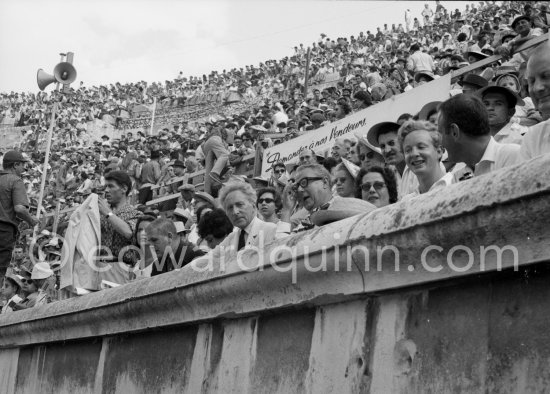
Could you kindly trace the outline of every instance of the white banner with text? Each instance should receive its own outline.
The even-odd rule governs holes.
[[[374,124],[385,121],[396,121],[399,116],[404,113],[416,114],[426,104],[433,101],[446,101],[449,97],[451,75],[448,74],[431,82],[418,87],[348,116],[343,119],[307,133],[284,143],[269,148],[264,151],[262,166],[262,176],[269,176],[272,164],[281,160],[286,164],[296,162],[301,152],[306,149],[313,149],[317,154],[326,151],[334,144],[334,140],[340,137],[353,137],[353,133],[360,132],[365,134]]]

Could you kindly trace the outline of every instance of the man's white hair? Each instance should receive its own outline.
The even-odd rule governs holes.
[[[233,181],[234,182],[229,182],[221,189],[219,197],[219,201],[221,206],[225,208],[225,200],[230,193],[235,191],[239,191],[243,193],[253,206],[255,206],[257,197],[256,191],[254,189],[251,185],[245,182]]]

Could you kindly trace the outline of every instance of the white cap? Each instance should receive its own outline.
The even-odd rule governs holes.
[[[31,279],[45,279],[53,275],[53,272],[47,262],[39,262],[34,265],[31,275]]]

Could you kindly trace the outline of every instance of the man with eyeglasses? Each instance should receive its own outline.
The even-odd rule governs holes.
[[[322,225],[360,214],[369,212],[377,208],[373,205],[363,200],[354,198],[333,196],[331,174],[320,164],[309,164],[298,167],[294,175],[294,182],[289,182],[283,193],[283,207],[281,213],[281,221],[278,225],[278,233],[286,232],[286,233],[303,231],[312,228],[316,225]],[[299,205],[307,211],[308,216],[298,224],[290,218]]]
[[[4,170],[0,172],[0,276],[1,280],[4,276],[10,261],[17,237],[19,224],[22,220],[28,223],[30,227],[34,227],[37,223],[36,219],[32,217],[28,210],[29,204],[25,186],[21,177],[25,169],[27,161],[20,152],[14,151],[8,151],[3,158],[3,166]]]

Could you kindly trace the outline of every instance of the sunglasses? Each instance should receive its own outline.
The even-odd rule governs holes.
[[[246,142],[247,141],[251,141],[251,139],[245,138],[246,139],[242,139],[242,141]]]
[[[371,183],[373,184],[366,182],[368,183],[365,183],[361,184],[361,189],[364,191],[369,191],[373,186],[376,191],[379,191],[386,187],[386,184],[382,182],[377,182]]]
[[[257,203],[260,204],[264,203],[265,202],[266,204],[273,203],[275,200],[271,198],[262,198],[258,199]]]
[[[21,281],[22,283],[31,284],[33,283],[33,280],[32,279],[28,279],[22,278]]]
[[[374,151],[373,153],[372,151],[365,154],[366,153],[361,153],[359,156],[360,160],[363,161],[367,158],[370,159],[374,158]]]
[[[285,173],[286,170],[285,169],[282,169],[278,170],[273,171],[278,174],[282,174]]]

